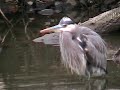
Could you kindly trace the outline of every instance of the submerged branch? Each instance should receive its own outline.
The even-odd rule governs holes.
[[[5,15],[2,11],[0,7],[0,12],[3,17],[7,22],[8,23],[12,26],[14,26],[12,24]]]
[[[4,42],[9,32],[9,29],[2,39],[1,44]]]
[[[14,26],[13,26],[9,29],[8,30],[4,36],[1,42],[1,45],[5,40],[6,38],[10,31],[12,36],[15,40],[15,37],[12,31],[12,30]]]
[[[15,39],[15,37],[12,31],[12,30],[17,23],[21,20],[21,18],[19,19],[9,28],[5,34],[2,39],[1,44],[4,43],[4,42],[6,38],[10,31],[11,33],[13,38]]]
[[[27,31],[27,28],[30,22],[30,19],[29,22],[28,20],[26,24],[24,19],[22,19],[23,21],[24,26],[25,34],[28,40],[30,40],[30,38]]]

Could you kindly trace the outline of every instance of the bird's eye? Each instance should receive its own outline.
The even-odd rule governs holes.
[[[64,24],[63,23],[63,27],[66,27],[68,25]]]

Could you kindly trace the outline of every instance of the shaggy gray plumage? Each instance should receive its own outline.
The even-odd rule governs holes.
[[[106,64],[107,66],[106,55],[107,51],[104,40],[98,34],[92,30],[86,27],[79,26],[75,24],[73,25],[76,25],[74,29],[70,32],[69,31],[61,32],[59,38],[60,46],[60,50],[62,59],[62,63],[68,68],[70,68],[71,72],[75,73],[79,75],[91,75],[100,76],[105,74],[106,72]]]

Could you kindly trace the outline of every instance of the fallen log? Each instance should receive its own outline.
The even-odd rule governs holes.
[[[94,30],[99,33],[108,33],[112,31],[119,30],[120,30],[120,7],[113,9],[105,12],[95,17],[89,19],[89,20],[82,23],[78,23],[79,25],[88,27],[92,29],[93,30]]]

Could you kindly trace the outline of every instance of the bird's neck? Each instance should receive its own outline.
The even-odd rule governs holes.
[[[64,33],[60,33],[59,39],[60,45],[60,50],[62,59],[62,63],[68,68],[70,68],[71,72],[77,73],[79,75],[84,75],[86,70],[86,61],[84,57],[84,54],[80,52],[82,52],[78,45],[72,40],[71,34],[67,32],[62,32]]]

